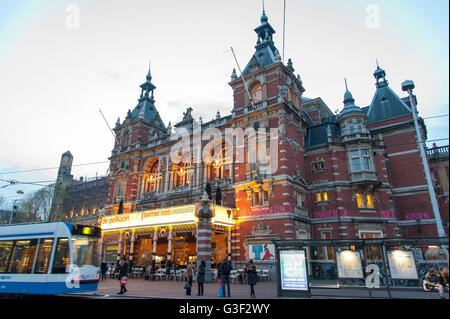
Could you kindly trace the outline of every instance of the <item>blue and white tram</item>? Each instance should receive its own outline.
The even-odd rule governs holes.
[[[59,222],[55,223],[42,223],[0,226],[0,293],[19,294],[30,294],[49,295],[93,291],[97,290],[99,278],[99,256],[98,245],[102,230],[98,227],[80,225],[76,224]]]

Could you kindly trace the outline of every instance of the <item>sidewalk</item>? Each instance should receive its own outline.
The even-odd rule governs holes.
[[[103,296],[110,298],[153,298],[176,299],[224,299],[217,296],[219,286],[217,282],[209,283],[204,283],[204,296],[197,296],[197,284],[193,282],[192,296],[186,296],[184,286],[186,282],[166,281],[148,281],[141,279],[129,279],[127,286],[128,292],[122,296],[117,294],[120,290],[120,285],[118,279],[107,279],[106,281],[100,282],[97,291],[91,295]],[[342,298],[347,299],[353,299],[370,298],[368,289],[338,288],[311,288],[311,298],[318,299],[338,299]],[[392,298],[413,299],[439,299],[439,294],[436,292],[424,292],[419,289],[393,289],[391,292]],[[277,299],[277,287],[276,282],[271,282],[258,282],[255,287],[256,299]],[[250,299],[250,288],[247,284],[231,283],[231,298],[238,299]],[[384,289],[372,290],[372,298],[388,298],[388,292]],[[445,295],[448,300],[449,296],[447,292]]]

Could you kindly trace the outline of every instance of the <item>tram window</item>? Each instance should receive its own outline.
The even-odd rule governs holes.
[[[39,246],[37,259],[34,271],[34,273],[39,273],[44,274],[48,272],[49,262],[50,260],[53,243],[54,239],[41,239]]]
[[[72,236],[73,261],[72,263],[80,267],[87,265],[91,265],[97,267],[98,265],[98,238],[94,237],[80,236]]]
[[[5,273],[7,269],[8,263],[10,259],[13,245],[13,241],[0,241],[0,273]]]
[[[52,273],[66,273],[66,269],[68,272],[69,260],[70,262],[69,247],[69,243],[68,238],[58,238],[56,250],[53,264]]]
[[[14,245],[11,259],[8,271],[10,273],[31,273],[35,255],[37,240],[36,239],[32,240],[19,240],[15,241]]]

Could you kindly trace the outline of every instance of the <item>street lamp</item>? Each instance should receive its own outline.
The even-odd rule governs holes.
[[[429,167],[424,148],[424,144],[421,133],[419,127],[417,117],[417,111],[415,102],[413,96],[412,91],[415,87],[414,82],[410,80],[407,80],[402,83],[402,90],[408,92],[414,122],[416,133],[417,139],[426,177],[428,189],[435,218],[439,237],[445,237],[445,231],[444,231],[440,214],[438,205],[437,204],[436,196],[433,185],[431,179]]]
[[[13,216],[14,217],[17,210],[16,202],[20,199],[15,199],[13,205],[11,215],[10,214],[9,224],[11,224],[12,220]]]

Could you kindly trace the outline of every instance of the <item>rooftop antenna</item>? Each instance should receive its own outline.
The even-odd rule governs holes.
[[[232,47],[231,46],[231,50],[233,54],[234,58],[240,73],[241,73],[241,77],[243,81],[244,85],[245,88],[250,100],[251,104],[254,110],[255,107],[253,103],[253,102],[252,98],[250,94],[246,83],[242,72],[236,57],[234,51]]]
[[[282,61],[284,65],[285,48],[285,25],[286,9],[286,0],[284,0],[284,4],[283,17],[283,38]]]

